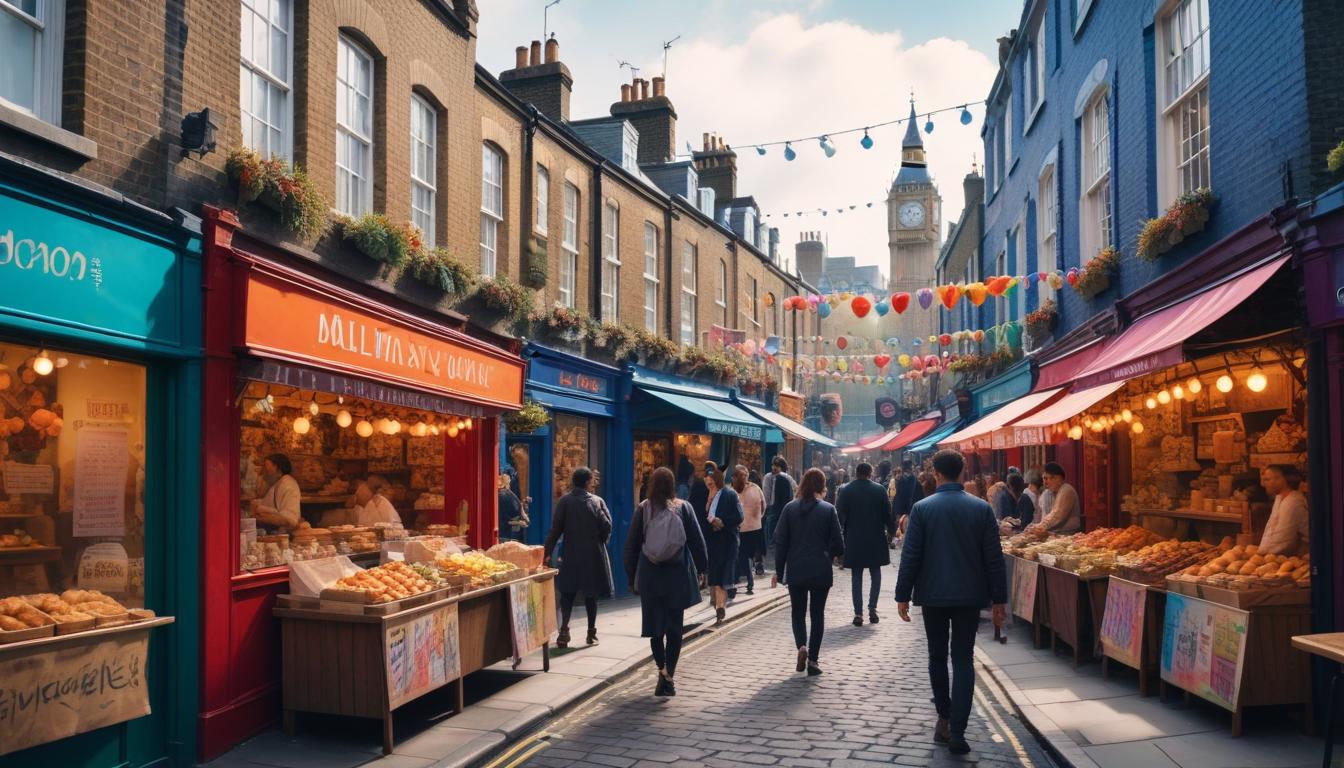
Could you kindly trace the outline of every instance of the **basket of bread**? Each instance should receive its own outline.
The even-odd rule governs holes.
[[[404,562],[394,561],[386,564],[367,569],[339,579],[321,591],[320,596],[322,609],[349,611],[353,609],[362,612],[365,607],[379,608],[372,613],[385,613],[392,609],[411,607],[411,603],[403,602],[426,595],[437,587]]]
[[[0,598],[0,644],[53,636],[55,631],[56,621],[20,597]]]

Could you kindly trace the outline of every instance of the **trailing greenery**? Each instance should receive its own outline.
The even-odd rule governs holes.
[[[1042,338],[1053,331],[1058,319],[1058,310],[1056,302],[1052,299],[1046,299],[1037,310],[1027,314],[1024,320],[1024,325],[1027,331],[1035,338]]]
[[[542,326],[543,331],[552,336],[577,340],[583,338],[594,321],[585,313],[577,309],[556,305],[551,311],[534,317],[534,321]]]
[[[1085,298],[1092,298],[1109,288],[1111,279],[1119,269],[1120,255],[1116,249],[1108,246],[1102,250],[1077,271],[1073,286],[1077,292]]]
[[[280,158],[263,159],[254,150],[239,148],[230,152],[225,167],[228,178],[237,186],[239,201],[244,204],[256,202],[277,212],[282,226],[304,239],[315,238],[326,230],[329,205],[303,171]]]
[[[500,274],[494,277],[482,279],[476,293],[486,306],[505,315],[517,323],[525,322],[531,313],[533,305],[533,291],[515,282],[506,275]]]
[[[403,266],[404,272],[417,280],[446,293],[458,296],[464,296],[473,290],[479,276],[474,268],[453,256],[445,248],[436,248],[428,250],[422,248],[409,253]]]
[[[524,434],[535,432],[548,424],[550,420],[550,415],[543,405],[531,400],[527,400],[520,410],[504,415],[504,422],[509,433]]]
[[[1344,169],[1344,140],[1343,140],[1329,152],[1327,156],[1327,168],[1333,172]]]
[[[404,263],[411,254],[422,250],[422,240],[418,229],[409,224],[401,226],[394,225],[384,213],[367,213],[357,218],[345,220],[342,224],[342,237],[367,256],[375,260],[395,267]]]
[[[1202,188],[1182,195],[1172,204],[1163,216],[1149,220],[1140,232],[1136,255],[1147,261],[1153,261],[1176,246],[1186,237],[1203,229],[1210,217],[1216,199],[1209,188]]]

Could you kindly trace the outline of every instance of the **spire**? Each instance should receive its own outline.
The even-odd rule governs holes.
[[[922,141],[920,136],[914,100],[912,91],[910,102],[910,111],[907,123],[907,128],[902,145],[903,149],[914,148],[923,148]]]

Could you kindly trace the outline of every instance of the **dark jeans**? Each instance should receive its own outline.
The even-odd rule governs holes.
[[[930,681],[935,705],[940,717],[949,718],[952,735],[964,735],[971,709],[975,676],[973,660],[973,649],[980,611],[978,607],[926,607],[921,608],[928,644]],[[952,666],[952,680],[950,697],[948,671],[949,638]]]
[[[863,577],[865,568],[851,568],[852,592],[854,611],[856,616],[862,616],[863,594]],[[874,566],[866,569],[870,575],[871,587],[868,603],[869,612],[874,612],[877,606],[881,587],[881,566]]]
[[[560,602],[562,618],[561,626],[567,630],[572,612],[578,592],[562,592]],[[594,629],[597,615],[597,602],[596,598],[585,594],[584,605],[587,616],[587,624],[589,629]]]
[[[766,513],[763,517],[763,528],[765,540],[761,555],[764,555],[773,544],[774,534],[779,518],[779,514],[775,513]]]
[[[789,585],[789,591],[792,614],[792,626],[796,647],[808,646],[808,660],[813,663],[817,662],[824,631],[824,615],[826,602],[829,591],[829,587],[813,588]],[[810,618],[811,625],[809,634],[806,618]]]
[[[735,585],[745,574],[748,591],[754,590],[754,570],[752,560],[752,555],[744,548],[740,548],[738,553],[735,576],[734,587],[731,591],[735,594],[736,590]]]
[[[656,665],[665,671],[669,677],[674,675],[682,646],[684,626],[684,612],[669,607],[663,609],[664,613],[659,624],[662,631],[654,634],[650,639],[651,649]]]

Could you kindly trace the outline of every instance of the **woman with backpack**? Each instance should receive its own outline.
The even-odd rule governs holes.
[[[826,600],[833,581],[832,561],[844,553],[843,536],[835,507],[822,499],[826,491],[826,476],[820,469],[812,468],[804,474],[795,499],[785,506],[775,532],[775,550],[776,568],[772,583],[781,578],[788,586],[791,604],[794,641],[797,648],[797,672],[806,670],[809,677],[822,674],[818,662],[819,651],[824,631],[824,615]],[[810,634],[805,620],[810,615]]]
[[[670,469],[661,467],[653,471],[649,485],[649,497],[636,509],[624,549],[624,563],[631,591],[640,597],[642,613],[642,636],[650,638],[652,654],[659,671],[654,696],[674,696],[676,692],[673,679],[682,644],[684,610],[700,601],[698,574],[703,574],[708,566],[705,542],[691,505],[675,496],[676,481]]]

